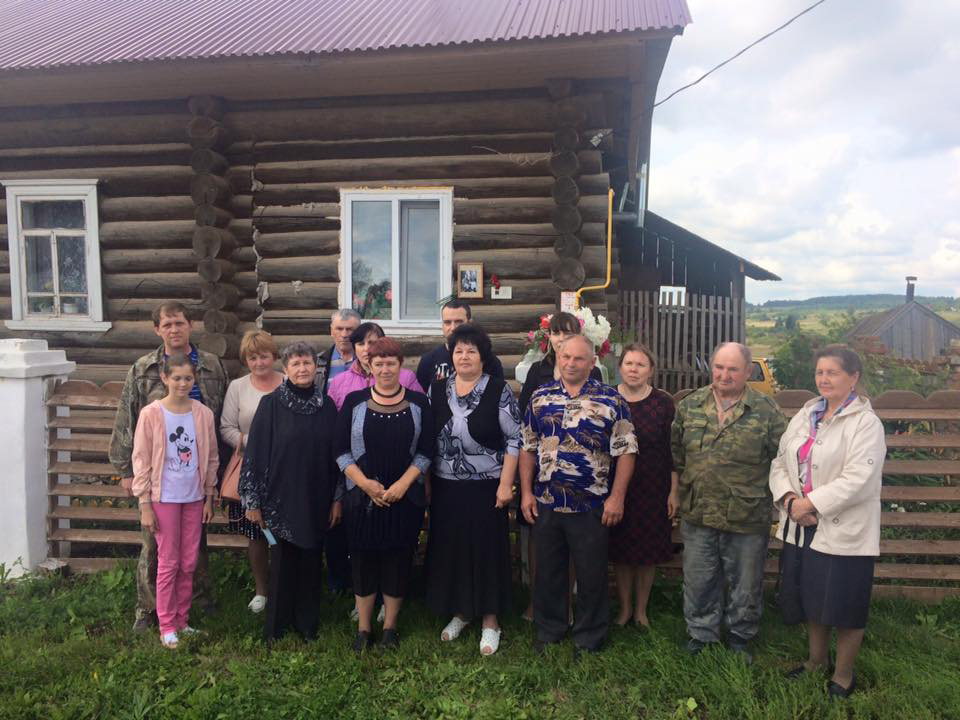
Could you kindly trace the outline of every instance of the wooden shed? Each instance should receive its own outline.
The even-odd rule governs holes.
[[[439,300],[452,293],[459,263],[483,263],[484,297],[471,301],[509,369],[523,353],[524,335],[541,313],[554,310],[560,291],[603,281],[608,188],[636,187],[637,168],[649,158],[650,110],[671,41],[690,20],[684,0],[585,0],[576,12],[560,0],[523,7],[509,0],[487,0],[472,6],[428,0],[290,2],[247,0],[226,6],[207,0],[168,4],[136,0],[25,0],[7,8],[0,22],[0,178],[7,195],[0,203],[0,310],[4,334],[45,338],[81,365],[78,375],[100,381],[119,378],[127,365],[158,343],[148,314],[162,299],[186,300],[191,307],[199,346],[234,362],[243,331],[260,325],[286,342],[299,337],[326,344],[331,310],[352,303],[404,341],[412,360],[439,335]],[[495,273],[510,299],[491,299],[489,279]]]
[[[960,339],[960,328],[945,319],[915,299],[915,277],[911,276],[907,278],[907,290],[904,304],[886,311],[870,315],[861,319],[847,335],[848,341],[871,346],[884,351],[897,358],[909,360],[928,362],[939,356],[949,355],[951,341]]]

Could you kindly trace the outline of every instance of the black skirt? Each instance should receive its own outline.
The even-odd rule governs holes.
[[[259,526],[246,519],[245,512],[240,502],[232,501],[228,501],[228,532],[234,534],[242,535],[253,541],[257,541],[263,537]]]
[[[426,561],[428,606],[436,613],[445,617],[456,614],[472,619],[487,614],[503,615],[509,611],[511,604],[511,572],[508,511],[494,507],[499,479],[467,480],[453,480],[435,477],[432,482],[432,499],[430,509],[430,528]]]
[[[784,562],[793,564],[795,553],[800,552],[801,596],[804,618],[808,622],[845,629],[862,629],[866,626],[872,592],[875,556],[846,556],[823,553],[809,548],[817,528],[805,528],[804,547],[798,550],[794,544],[785,544],[784,549]]]

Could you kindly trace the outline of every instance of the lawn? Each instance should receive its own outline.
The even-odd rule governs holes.
[[[324,599],[322,640],[309,645],[290,637],[268,649],[261,639],[261,620],[245,611],[251,588],[249,575],[239,557],[215,555],[211,567],[221,600],[218,613],[195,619],[204,634],[172,652],[161,648],[156,635],[134,636],[128,631],[134,594],[132,564],[80,579],[38,578],[0,586],[0,718],[224,718],[596,718],[779,718],[894,718],[901,720],[960,718],[960,601],[933,608],[902,602],[878,602],[874,606],[859,667],[861,691],[847,701],[831,703],[823,692],[824,677],[787,682],[781,675],[802,656],[806,641],[801,629],[782,627],[769,605],[752,667],[720,649],[692,659],[683,652],[684,631],[679,584],[665,581],[656,586],[651,608],[653,631],[616,630],[604,652],[573,661],[569,644],[550,649],[542,658],[531,651],[532,628],[517,616],[506,618],[501,652],[489,659],[478,656],[476,629],[450,645],[439,643],[441,620],[431,616],[416,598],[401,615],[401,648],[392,654],[372,653],[358,659],[348,648],[354,630],[348,620],[349,599]]]

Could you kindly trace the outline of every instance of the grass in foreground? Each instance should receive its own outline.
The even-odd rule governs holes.
[[[447,618],[434,618],[417,599],[411,600],[401,616],[401,648],[392,654],[355,657],[349,649],[355,627],[346,620],[351,601],[325,598],[321,640],[310,645],[288,637],[269,650],[261,640],[261,620],[245,611],[252,587],[241,559],[216,554],[211,564],[221,603],[216,615],[194,618],[205,634],[174,651],[162,649],[155,633],[136,638],[129,632],[134,592],[131,564],[94,576],[73,579],[39,578],[0,586],[0,718],[225,718],[593,718],[765,718],[894,718],[901,720],[960,718],[960,603],[948,602],[936,609],[905,602],[875,603],[858,671],[862,691],[846,702],[830,703],[823,689],[825,677],[788,682],[781,675],[803,657],[806,640],[802,629],[782,627],[769,605],[752,667],[720,649],[692,659],[683,652],[684,631],[679,584],[662,582],[655,588],[651,608],[653,631],[615,630],[606,651],[573,662],[569,642],[537,657],[531,649],[532,628],[516,615],[506,619],[501,650],[491,658],[479,657],[477,627],[473,626],[455,643],[440,645],[439,632]]]

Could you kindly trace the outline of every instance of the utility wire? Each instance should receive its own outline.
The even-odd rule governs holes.
[[[651,110],[663,104],[678,94],[698,84],[715,72],[728,64],[759,44],[787,27],[804,15],[810,12],[820,5],[827,1],[825,0],[819,0],[814,3],[779,26],[759,38],[743,48],[733,55],[712,68],[695,80],[675,90],[663,99],[656,102],[646,110]]]

